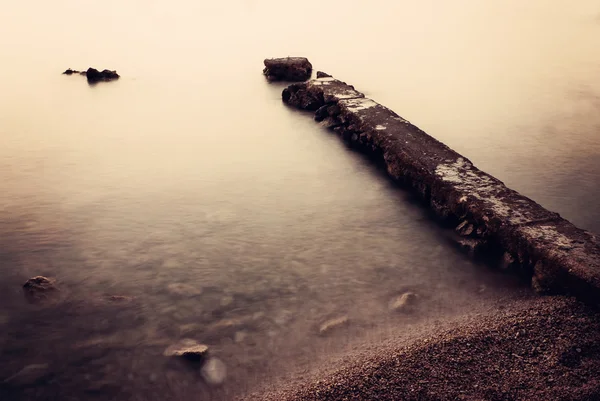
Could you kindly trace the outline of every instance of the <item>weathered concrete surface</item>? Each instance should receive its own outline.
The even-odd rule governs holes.
[[[315,111],[315,119],[336,132],[347,144],[383,164],[392,179],[413,189],[444,220],[457,225],[457,232],[463,237],[462,244],[475,252],[491,253],[504,252],[505,263],[532,276],[532,285],[537,291],[547,293],[571,293],[585,300],[600,304],[600,238],[596,234],[579,229],[556,213],[547,210],[532,200],[508,188],[499,180],[476,168],[469,160],[427,134],[389,109],[364,96],[353,87],[331,77],[324,77],[292,85],[283,91],[282,97],[285,103],[306,110]]]
[[[301,57],[288,57],[284,58],[264,59],[265,69],[262,71],[269,81],[288,81],[292,82],[299,81],[305,81],[311,78],[312,70],[312,65],[307,58]]]

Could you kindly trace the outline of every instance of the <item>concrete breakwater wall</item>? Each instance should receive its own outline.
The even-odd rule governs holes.
[[[315,119],[334,131],[350,146],[384,165],[390,177],[395,181],[412,189],[443,220],[456,226],[461,245],[475,253],[496,254],[502,258],[504,266],[516,269],[530,276],[533,288],[538,292],[571,294],[593,304],[600,304],[600,239],[598,235],[578,228],[558,214],[547,210],[532,200],[507,187],[499,180],[475,167],[469,160],[427,134],[389,109],[366,97],[352,86],[321,73],[317,79],[292,85],[282,91],[283,102],[300,109],[315,112]]]

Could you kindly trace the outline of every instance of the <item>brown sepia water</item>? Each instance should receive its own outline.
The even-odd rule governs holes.
[[[279,99],[283,85],[267,83],[261,73],[263,58],[293,55],[307,56],[316,67],[352,84],[472,160],[479,167],[580,226],[600,233],[600,5],[594,1],[531,0],[457,1],[288,2],[249,0],[214,2],[181,0],[119,1],[30,0],[3,4],[0,14],[0,356],[0,398],[10,400],[227,400],[286,374],[313,368],[319,360],[366,342],[374,343],[419,325],[434,326],[439,319],[494,305],[499,299],[529,296],[525,285],[455,251],[443,229],[407,193],[395,187],[365,159],[346,150],[336,137],[317,126],[309,116],[286,108]],[[167,347],[187,337],[208,345],[211,365],[196,366],[162,354]],[[36,274],[56,278],[60,292],[48,302],[30,305],[23,296],[22,283]],[[89,86],[84,77],[60,75],[65,69],[90,67],[116,69],[122,76],[118,81]],[[409,314],[389,312],[390,301],[409,290],[417,294],[416,310]],[[335,318],[348,318],[347,324],[322,334],[320,326]],[[12,377],[27,366],[29,377]]]

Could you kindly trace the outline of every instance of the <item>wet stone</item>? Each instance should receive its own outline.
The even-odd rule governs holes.
[[[220,360],[216,358],[211,358],[201,367],[201,374],[205,381],[209,384],[214,385],[218,385],[222,384],[225,380],[227,375],[227,369],[225,364]]]
[[[58,289],[55,284],[55,280],[42,276],[36,276],[29,279],[23,286],[23,290],[28,301],[32,303],[36,303],[47,300],[52,296],[57,294]]]
[[[115,71],[107,70],[100,71],[94,68],[89,68],[86,72],[86,76],[89,83],[106,82],[118,79],[120,78],[119,74]]]
[[[309,79],[312,73],[312,65],[307,58],[301,57],[287,57],[285,58],[277,58],[264,60],[265,69],[262,71],[269,81],[289,81],[293,82],[300,81],[305,81]]]
[[[350,319],[346,316],[342,316],[337,318],[331,319],[323,323],[319,328],[319,335],[323,335],[327,334],[335,329],[342,327],[348,324]]]
[[[197,361],[202,359],[208,352],[208,346],[200,343],[195,340],[191,339],[183,339],[177,343],[170,346],[165,350],[163,354],[168,357],[175,356],[184,358],[193,361]]]
[[[120,78],[119,74],[115,71],[106,69],[101,71],[94,68],[89,68],[84,71],[79,71],[70,68],[66,70],[61,74],[68,75],[73,75],[77,74],[86,76],[88,83],[93,84],[100,82],[106,82],[115,80]]]
[[[389,304],[389,310],[394,311],[401,311],[405,312],[410,311],[415,304],[416,304],[417,296],[414,292],[407,292],[391,300]]]

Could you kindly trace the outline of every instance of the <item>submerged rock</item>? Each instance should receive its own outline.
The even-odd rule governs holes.
[[[319,328],[319,333],[320,335],[324,335],[335,329],[348,324],[350,319],[346,316],[342,316],[334,319],[329,320],[322,324]]]
[[[196,340],[190,339],[183,339],[177,343],[170,346],[165,350],[163,354],[170,357],[173,356],[182,357],[189,360],[194,361],[198,361],[202,359],[208,352],[208,346],[203,344],[198,343]]]
[[[211,358],[205,363],[201,369],[201,374],[205,381],[209,384],[213,385],[217,385],[222,384],[225,380],[227,373],[226,365],[220,360],[216,358]]]
[[[262,71],[269,81],[290,81],[294,82],[307,80],[311,77],[312,71],[312,65],[307,58],[301,57],[289,57],[285,58],[264,59],[265,69]]]
[[[332,76],[326,73],[321,71],[317,71],[316,76],[317,79],[324,78],[328,78],[332,77]]]
[[[32,385],[48,376],[49,374],[48,368],[48,364],[34,364],[26,366],[21,370],[15,374],[4,380],[3,383],[10,386],[25,386]]]
[[[189,284],[181,283],[172,283],[167,286],[168,291],[173,295],[186,296],[196,296],[202,294],[202,289],[193,286]]]
[[[105,297],[107,301],[118,303],[126,303],[130,302],[134,300],[134,297],[122,295],[109,295]]]
[[[411,307],[415,305],[417,297],[416,293],[411,292],[407,292],[391,300],[389,304],[389,309],[392,311],[409,311]]]
[[[220,305],[223,307],[229,306],[229,305],[233,304],[234,300],[233,296],[227,295],[220,300]]]
[[[76,74],[80,74],[81,72],[77,70],[73,70],[69,68],[68,70],[67,68],[67,70],[63,72],[63,74],[68,75]]]
[[[34,303],[46,300],[53,295],[58,291],[58,289],[55,284],[55,280],[42,276],[36,276],[29,279],[23,286],[23,290],[28,301]]]
[[[245,331],[238,331],[234,334],[234,338],[233,339],[235,343],[240,343],[244,341],[248,335],[249,334]]]

